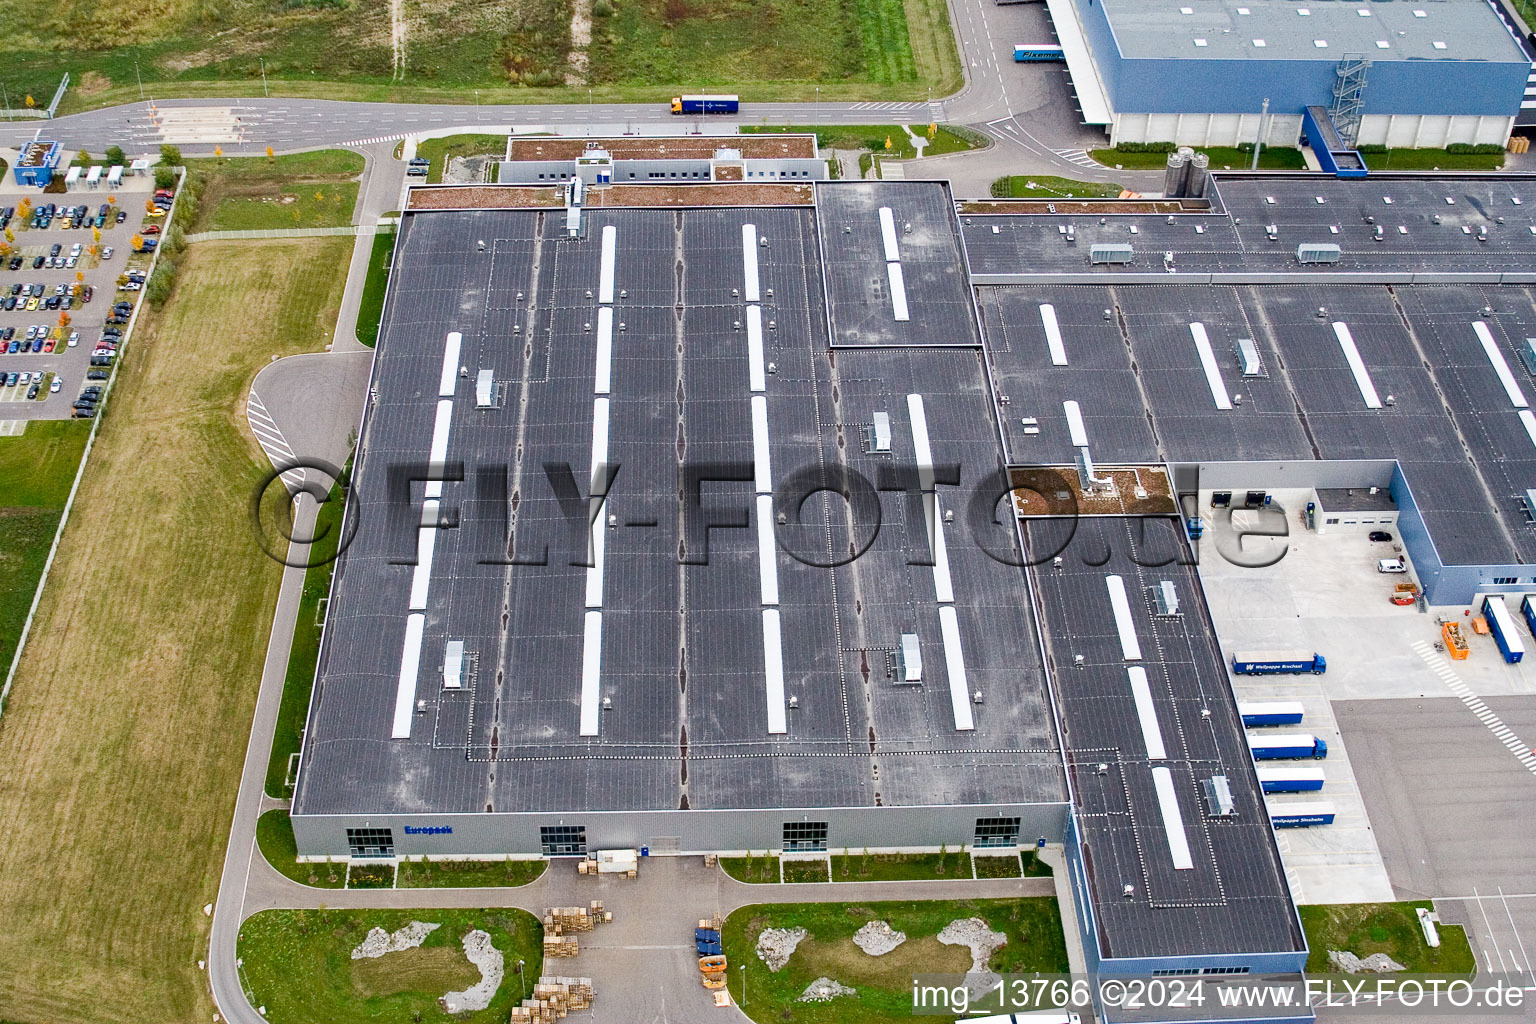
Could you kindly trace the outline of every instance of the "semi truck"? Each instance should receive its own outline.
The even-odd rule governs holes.
[[[1322,790],[1324,782],[1324,773],[1320,767],[1308,766],[1287,766],[1283,767],[1258,767],[1256,771],[1263,793],[1313,792]]]
[[[1244,727],[1296,725],[1301,724],[1304,712],[1303,707],[1299,702],[1238,702],[1238,709]]]
[[[1327,742],[1310,734],[1290,734],[1261,736],[1249,734],[1247,738],[1254,760],[1295,759],[1311,758],[1324,759],[1327,755]]]
[[[1015,44],[1014,51],[1014,61],[1019,62],[1065,62],[1063,48],[1056,44]]]
[[[690,115],[697,114],[735,114],[739,112],[739,97],[735,95],[701,95],[674,96],[671,101],[671,113],[676,114]]]
[[[1296,674],[1308,672],[1319,674],[1326,672],[1326,660],[1321,654],[1300,650],[1274,650],[1270,651],[1234,651],[1231,658],[1232,671],[1237,674],[1259,675],[1268,674]]]
[[[1287,805],[1272,805],[1269,810],[1271,823],[1274,828],[1303,827],[1332,824],[1335,819],[1335,807],[1330,801],[1314,801]]]
[[[1507,663],[1513,664],[1521,661],[1525,650],[1523,642],[1517,632],[1514,620],[1508,609],[1505,599],[1500,595],[1490,595],[1484,598],[1483,607],[1484,616],[1490,632]]]

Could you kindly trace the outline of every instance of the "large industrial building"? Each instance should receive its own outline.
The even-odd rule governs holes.
[[[1308,954],[1196,564],[1233,509],[1290,530],[1364,529],[1388,520],[1430,606],[1469,606],[1482,594],[1536,592],[1536,271],[1536,178],[1219,176],[1202,200],[1028,206],[956,202],[941,182],[605,186],[601,205],[576,206],[572,187],[418,187],[403,218],[348,507],[356,537],[338,561],[292,811],[299,852],[306,857],[572,856],[615,847],[667,854],[775,850],[793,858],[835,851],[1062,845],[1090,968],[1114,974],[1299,973]]]
[[[1267,145],[1296,146],[1302,137],[1302,116],[1309,106],[1332,111],[1347,144],[1440,148],[1454,143],[1505,144],[1520,114],[1533,60],[1486,0],[1047,0],[1086,123],[1105,126],[1112,144],[1163,141],[1195,146],[1232,146],[1262,137]]]

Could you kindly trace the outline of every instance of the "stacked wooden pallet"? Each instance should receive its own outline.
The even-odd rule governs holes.
[[[541,976],[533,990],[533,998],[525,999],[520,1006],[513,1007],[509,1016],[510,1024],[548,1024],[566,1017],[569,1012],[591,1009],[594,993],[591,979],[582,977]]]
[[[545,957],[575,957],[578,952],[578,941],[575,935],[568,936],[545,934],[543,941],[543,952]]]

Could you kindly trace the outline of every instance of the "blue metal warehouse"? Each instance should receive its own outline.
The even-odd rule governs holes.
[[[1086,123],[1106,125],[1112,142],[1172,141],[1186,145],[1229,145],[1253,141],[1261,130],[1261,111],[1267,98],[1269,115],[1262,129],[1268,145],[1296,145],[1301,134],[1303,111],[1310,106],[1329,108],[1347,143],[1436,148],[1456,143],[1505,143],[1515,122],[1532,68],[1531,59],[1487,0],[1048,0]]]

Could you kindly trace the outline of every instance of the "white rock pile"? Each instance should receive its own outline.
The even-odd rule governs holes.
[[[907,936],[903,932],[895,931],[885,920],[868,922],[857,931],[852,940],[862,951],[871,956],[880,956],[890,952],[906,941]]]
[[[441,926],[437,923],[427,923],[413,921],[391,933],[377,926],[370,930],[361,944],[352,950],[351,959],[374,958],[420,946],[429,933]]]
[[[985,973],[993,951],[1006,944],[1006,936],[1002,933],[991,931],[984,919],[974,918],[954,920],[938,933],[937,938],[939,942],[950,945],[962,945],[970,948],[972,956],[971,973]]]
[[[1386,973],[1407,971],[1406,967],[1394,961],[1386,953],[1375,953],[1362,959],[1349,951],[1328,950],[1329,961],[1341,971],[1352,974],[1361,973]]]
[[[840,996],[856,996],[856,989],[842,985],[836,981],[827,977],[820,977],[811,983],[797,1001],[806,1002],[826,1002]]]
[[[483,1010],[489,1006],[502,981],[504,973],[504,960],[502,952],[495,948],[490,935],[485,930],[475,929],[465,935],[462,941],[466,958],[481,971],[481,980],[465,991],[446,993],[440,1000],[443,1009],[450,1014]]]
[[[774,972],[781,970],[788,962],[798,944],[807,937],[807,931],[801,927],[791,929],[765,929],[760,933],[756,946],[757,956]]]

